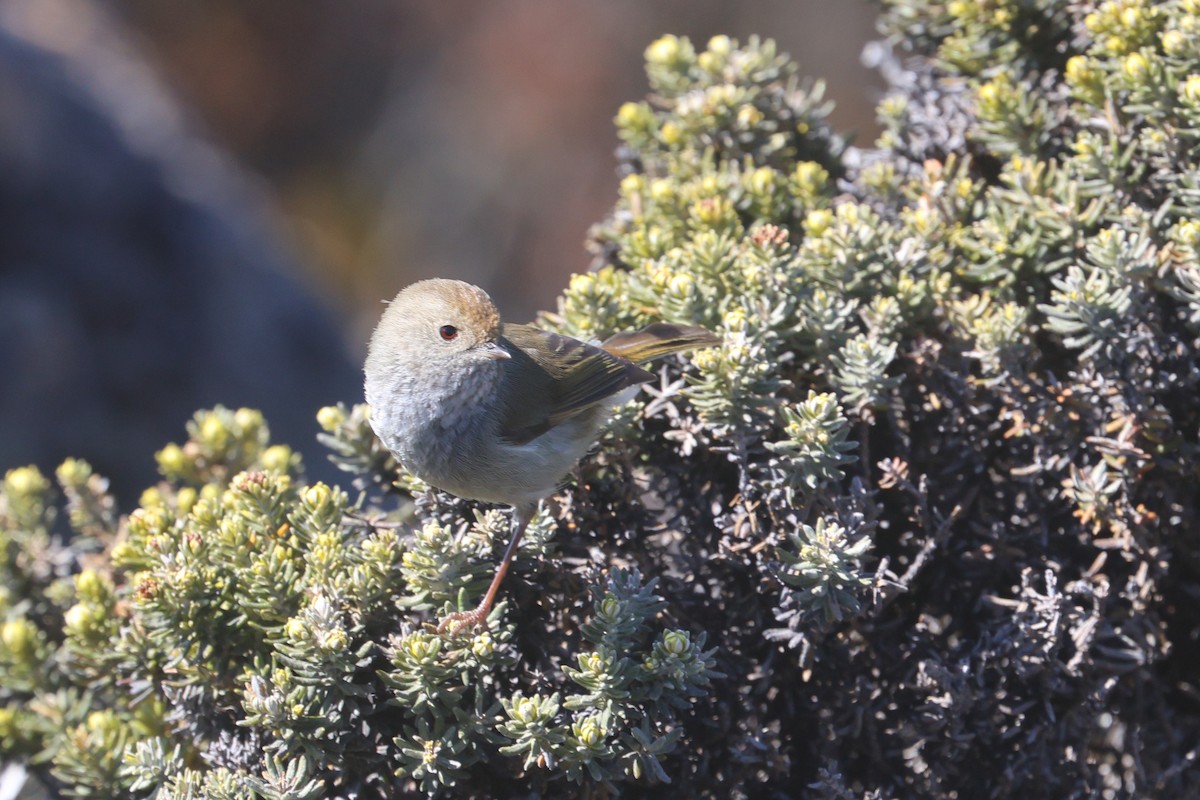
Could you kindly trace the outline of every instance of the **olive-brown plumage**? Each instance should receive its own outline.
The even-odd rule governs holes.
[[[702,328],[658,323],[636,332],[621,333],[596,346],[527,325],[504,324],[487,294],[477,287],[459,281],[437,279],[418,282],[401,291],[389,305],[372,335],[365,366],[365,388],[373,430],[408,470],[426,482],[460,497],[513,506],[515,530],[487,594],[475,610],[448,615],[439,629],[454,632],[480,623],[488,614],[520,538],[539,501],[554,492],[564,476],[594,443],[611,407],[623,391],[654,378],[636,363],[685,350],[718,344],[718,338]]]

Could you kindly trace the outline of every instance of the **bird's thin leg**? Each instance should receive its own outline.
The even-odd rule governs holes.
[[[472,629],[482,623],[490,612],[501,584],[516,552],[517,547],[533,513],[532,509],[515,508],[513,522],[514,532],[486,593],[477,607],[470,611],[449,613],[438,625],[439,634],[457,635],[460,631]]]

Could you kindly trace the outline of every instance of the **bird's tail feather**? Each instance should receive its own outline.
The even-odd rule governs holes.
[[[618,333],[602,343],[601,347],[608,352],[637,363],[641,363],[670,354],[699,348],[716,346],[722,341],[719,337],[701,327],[666,323],[654,323],[638,331]]]

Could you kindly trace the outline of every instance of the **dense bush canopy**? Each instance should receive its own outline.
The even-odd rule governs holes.
[[[1196,674],[1200,282],[1200,2],[891,1],[883,17],[891,92],[879,107],[886,130],[874,150],[850,149],[827,125],[820,86],[803,83],[769,40],[661,38],[646,49],[651,98],[618,110],[623,165],[618,206],[592,233],[596,268],[573,279],[545,325],[587,339],[661,319],[708,326],[724,343],[662,367],[662,381],[617,411],[611,431],[534,523],[488,629],[456,639],[437,636],[428,621],[476,602],[508,527],[505,516],[429,490],[402,472],[370,434],[365,406],[321,410],[326,442],[356,482],[350,491],[304,483],[300,463],[252,411],[198,413],[185,443],[157,453],[163,480],[123,519],[85,463],[66,462],[57,476],[74,541],[68,551],[54,538],[57,508],[49,480],[30,467],[8,472],[0,499],[0,747],[30,758],[63,795],[186,797],[603,796],[609,793],[721,797],[1191,797],[1200,792]]]

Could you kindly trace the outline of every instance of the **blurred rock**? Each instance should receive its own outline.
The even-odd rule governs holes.
[[[176,106],[95,5],[67,0],[0,2],[0,470],[32,461],[49,470],[68,454],[88,458],[128,499],[155,478],[152,453],[168,441],[185,439],[183,424],[197,408],[218,404],[260,407],[271,421],[274,438],[304,450],[310,475],[332,474],[315,441],[315,412],[322,404],[361,397],[360,378],[329,312],[297,281],[297,259],[280,245],[277,220],[258,189],[221,153],[191,135]]]

